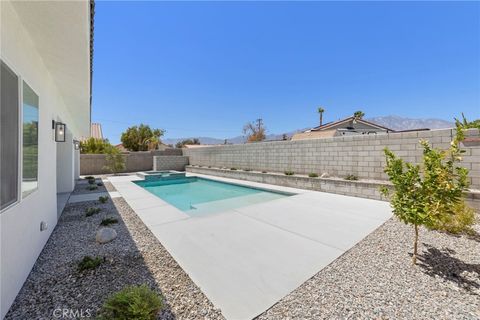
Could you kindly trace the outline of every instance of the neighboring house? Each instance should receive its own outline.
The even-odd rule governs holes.
[[[118,144],[114,146],[116,147],[114,148],[117,148],[120,152],[124,153],[129,152],[123,145],[124,144]]]
[[[1,295],[0,318],[4,317],[22,286],[37,258],[55,227],[58,217],[57,205],[66,202],[65,194],[74,190],[74,181],[79,175],[79,153],[77,140],[90,134],[91,104],[91,66],[93,18],[93,4],[89,1],[0,1],[1,63],[1,141],[0,159],[1,169],[1,203],[0,223],[1,227],[0,278]]]
[[[351,116],[342,120],[325,124],[300,133],[297,133],[293,135],[291,140],[300,140],[313,139],[326,138],[338,136],[349,135],[380,134],[383,134],[395,131],[393,130],[371,122]]]
[[[92,137],[96,139],[101,139],[101,140],[105,139],[103,137],[102,127],[100,123],[91,123],[90,133],[90,137]]]

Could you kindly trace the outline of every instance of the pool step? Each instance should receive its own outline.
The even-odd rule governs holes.
[[[215,201],[191,205],[192,209],[185,212],[190,216],[194,216],[211,213],[226,211],[230,209],[238,208],[263,202],[268,201],[284,198],[285,196],[280,194],[272,193],[263,192],[254,194]]]

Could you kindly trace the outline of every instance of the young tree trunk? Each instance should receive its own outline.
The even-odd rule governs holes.
[[[414,246],[414,250],[412,260],[412,262],[415,266],[417,258],[418,238],[418,225],[416,224],[414,225],[415,231]]]

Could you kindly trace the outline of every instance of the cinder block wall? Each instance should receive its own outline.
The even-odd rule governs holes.
[[[181,149],[165,149],[167,150],[159,151],[131,152],[123,155],[126,161],[126,168],[124,172],[148,171],[153,169],[153,156],[181,156],[182,152]],[[83,175],[97,174],[110,173],[105,168],[106,162],[104,154],[80,154],[80,174]]]
[[[185,166],[189,164],[189,158],[185,156],[154,156],[153,161],[153,170],[155,171],[170,170],[183,171],[185,170]]]
[[[327,173],[332,176],[344,177],[350,173],[364,179],[386,180],[387,178],[383,171],[385,160],[383,149],[387,147],[407,161],[417,163],[421,161],[423,151],[418,141],[422,139],[428,140],[436,148],[448,149],[455,134],[455,129],[438,130],[397,133],[378,135],[347,136],[310,140],[265,142],[189,149],[183,149],[183,154],[189,157],[190,165],[195,165],[244,169],[273,172],[293,171],[300,174],[316,173],[320,174]],[[464,146],[466,152],[463,157],[462,165],[470,170],[470,179],[473,188],[480,188],[480,148],[478,144],[474,146]],[[479,137],[479,130],[471,129],[466,132],[467,137]]]

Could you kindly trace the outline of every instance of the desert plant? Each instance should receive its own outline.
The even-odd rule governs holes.
[[[104,218],[101,222],[100,225],[103,226],[107,226],[113,224],[118,223],[118,219],[110,217],[106,217],[108,218]]]
[[[95,185],[90,185],[85,189],[92,191],[97,189],[99,188]]]
[[[344,179],[346,180],[353,181],[359,180],[358,176],[357,176],[353,174],[351,174],[347,175]]]
[[[93,179],[88,179],[88,183],[91,185],[95,184],[95,178],[91,178]]]
[[[394,213],[403,223],[414,225],[414,237],[412,262],[416,265],[418,241],[419,226],[424,226],[429,229],[445,231],[455,233],[470,231],[475,218],[473,210],[466,205],[464,195],[468,188],[468,170],[457,165],[461,158],[462,151],[459,147],[459,134],[452,143],[449,150],[440,150],[432,148],[427,141],[419,142],[423,148],[423,156],[422,165],[408,163],[397,157],[390,149],[385,148],[386,162],[385,171],[393,185],[393,192],[386,187],[381,188],[382,193],[389,198]]]
[[[93,269],[97,268],[104,260],[104,258],[98,257],[84,256],[82,260],[79,262],[78,263],[77,267],[79,271],[81,271]]]
[[[285,171],[284,174],[289,176],[294,175],[294,172],[292,171]]]
[[[237,170],[237,168],[233,167],[229,169],[233,171]]]
[[[158,294],[145,285],[139,286],[130,286],[125,288],[109,297],[103,305],[100,314],[100,319],[123,320],[129,319],[148,320],[156,319],[157,315],[163,308],[163,300]]]
[[[360,111],[355,111],[353,115],[355,119],[362,119],[365,115],[365,113],[363,111],[359,110]]]
[[[316,173],[310,173],[307,175],[311,178],[315,178],[318,177],[318,174]]]
[[[84,179],[88,180],[95,179],[95,177],[93,176],[86,176]]]
[[[98,198],[99,202],[103,204],[107,202],[109,198],[108,196],[101,196]]]
[[[90,207],[85,210],[86,214],[87,217],[91,216],[95,214],[98,214],[101,210],[100,208],[96,208]]]
[[[125,159],[118,149],[113,147],[108,150],[106,154],[105,161],[106,159],[106,164],[103,169],[109,170],[111,173],[116,174],[121,171],[125,170]]]
[[[323,122],[323,114],[325,111],[325,109],[321,107],[320,106],[317,110],[318,114],[319,112],[320,118],[320,126],[322,126]]]

